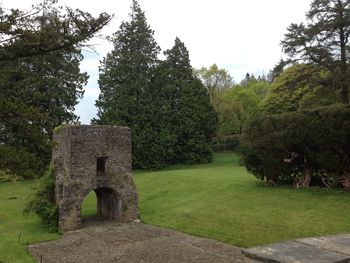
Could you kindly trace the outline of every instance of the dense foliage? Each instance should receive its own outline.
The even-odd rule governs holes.
[[[241,84],[235,85],[230,89],[226,90],[223,95],[224,101],[226,101],[232,105],[230,113],[222,112],[227,115],[229,114],[231,119],[235,120],[229,128],[227,124],[224,126],[224,122],[220,122],[220,127],[217,134],[229,135],[238,133],[241,134],[243,127],[249,118],[253,115],[260,110],[260,106],[268,91],[270,87],[270,85],[266,80],[262,79],[257,79],[253,78],[243,82]],[[219,121],[221,114],[221,105],[219,108]],[[226,120],[227,118],[222,117],[222,120]]]
[[[260,178],[265,179],[272,184],[287,183],[292,183],[297,187],[313,185],[323,185],[327,187],[335,187],[340,185],[346,189],[350,189],[350,111],[348,106],[341,106],[340,102],[347,105],[349,101],[349,67],[350,1],[313,0],[309,11],[306,16],[307,24],[291,24],[282,42],[283,50],[289,57],[288,61],[281,61],[273,70],[271,76],[272,83],[267,95],[261,105],[259,113],[252,118],[244,131],[242,153],[247,168]],[[283,69],[289,63],[295,64],[283,71]]]
[[[203,85],[207,88],[212,104],[216,107],[216,102],[217,104],[216,98],[226,90],[232,87],[234,83],[233,79],[227,71],[227,70],[220,68],[215,64],[214,64],[209,67],[210,68],[203,67],[194,71],[194,74],[202,81]]]
[[[53,52],[48,55],[38,55],[32,58],[19,58],[11,62],[7,61],[0,62],[0,76],[2,91],[0,96],[1,118],[0,141],[0,169],[6,169],[25,178],[32,178],[42,173],[50,159],[50,140],[52,136],[52,129],[60,124],[77,121],[77,116],[73,113],[74,107],[83,94],[83,86],[86,82],[88,76],[84,73],[80,73],[79,64],[82,58],[79,50],[72,48],[70,50]]]
[[[110,39],[114,46],[114,48],[103,60],[100,67],[100,75],[99,80],[100,94],[96,104],[98,108],[98,120],[93,120],[99,124],[104,124],[126,126],[130,127],[132,131],[133,157],[134,166],[142,168],[158,166],[157,161],[159,158],[155,157],[154,163],[149,163],[152,162],[151,156],[158,153],[161,149],[156,149],[157,145],[157,136],[154,132],[153,125],[149,122],[152,117],[152,103],[149,96],[150,84],[158,61],[157,57],[160,49],[153,37],[153,32],[146,21],[145,15],[136,1],[133,1],[132,12],[130,15],[130,20],[122,23],[119,30]]]
[[[240,144],[241,136],[241,134],[236,134],[232,135],[222,136],[217,136],[213,138],[213,145],[212,145],[214,152],[233,152],[237,150]]]
[[[271,113],[280,113],[307,109],[334,104],[338,102],[338,95],[331,76],[330,72],[313,65],[301,64],[296,64],[283,71],[275,78],[270,87],[265,98],[263,100],[261,109]]]
[[[259,111],[262,102],[265,98],[269,88],[270,88],[270,84],[265,76],[259,77],[257,78],[252,74],[247,73],[245,78],[238,84],[235,83],[227,70],[220,68],[215,64],[214,64],[208,68],[204,67],[194,70],[195,75],[200,79],[207,90],[209,94],[211,103],[218,116],[218,123],[214,138],[213,139],[213,149],[216,151],[234,151],[239,144],[239,138],[242,132],[242,129],[249,117]]]
[[[350,2],[347,0],[313,0],[310,9],[306,14],[307,24],[292,24],[288,27],[288,31],[282,43],[283,49],[287,55],[289,55],[292,60],[296,61],[300,60],[318,66],[320,70],[323,68],[329,71],[332,75],[332,79],[340,93],[340,101],[343,103],[349,103],[349,58],[350,12]]]
[[[211,159],[210,140],[215,128],[216,118],[209,101],[209,96],[200,81],[193,76],[192,68],[190,64],[188,52],[185,46],[179,39],[175,39],[175,46],[164,53],[166,60],[160,62],[157,58],[160,49],[154,39],[153,32],[147,23],[144,13],[137,2],[133,0],[132,11],[129,21],[122,23],[119,30],[110,38],[115,48],[103,60],[100,69],[100,76],[99,83],[101,92],[96,104],[98,108],[98,119],[93,120],[94,123],[130,126],[132,131],[133,153],[133,166],[137,168],[159,168],[174,163],[182,163],[205,162]]]
[[[82,11],[78,9],[74,10],[66,6],[64,8],[56,5],[58,0],[46,0],[41,3],[33,6],[32,10],[7,9],[0,5],[0,61],[11,61],[18,58],[27,57],[31,57],[38,55],[46,54],[74,46],[79,47],[83,46],[84,42],[90,39],[104,26],[110,21],[111,16],[105,13],[101,13],[97,18],[92,17],[91,14]]]
[[[329,187],[335,187],[341,185],[349,190],[350,184],[350,106],[334,105],[332,106],[322,107],[311,110],[299,111],[280,114],[259,114],[252,118],[244,131],[242,151],[243,160],[249,171],[262,180],[267,180],[270,184],[292,183],[297,187],[313,185],[323,185]]]
[[[50,143],[53,128],[64,123],[78,122],[78,118],[74,113],[74,107],[83,94],[83,88],[88,78],[87,73],[81,73],[79,67],[80,62],[83,58],[81,51],[82,42],[89,39],[110,20],[110,15],[102,14],[96,19],[89,14],[79,10],[63,9],[55,5],[55,1],[44,1],[44,3],[33,7],[32,11],[11,10],[6,11],[0,7],[0,80],[1,84],[0,101],[0,170],[4,170],[9,174],[16,174],[24,178],[31,178],[41,175],[45,169],[50,159],[51,148]]]
[[[260,110],[263,101],[271,85],[265,80],[253,79],[234,85],[230,88],[226,89],[221,93],[214,96],[214,107],[218,115],[218,127],[216,131],[216,136],[214,144],[215,150],[233,150],[238,146],[241,133],[244,126],[251,116],[252,116]]]
[[[58,223],[58,209],[55,203],[55,182],[54,173],[51,167],[44,175],[40,180],[40,185],[31,201],[27,205],[24,212],[28,214],[32,212],[36,213],[41,219],[44,225],[51,231],[57,231]]]
[[[211,139],[215,132],[217,120],[215,112],[210,102],[208,92],[202,84],[200,80],[193,75],[192,68],[190,64],[189,55],[188,51],[183,42],[176,38],[174,47],[164,52],[166,59],[160,63],[155,79],[153,97],[162,103],[156,107],[161,110],[162,118],[161,124],[173,140],[172,150],[173,156],[169,163],[190,163],[207,162],[211,160],[212,156],[210,145]]]

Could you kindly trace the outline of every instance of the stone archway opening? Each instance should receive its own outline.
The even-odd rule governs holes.
[[[120,217],[121,209],[120,211],[121,204],[120,200],[117,198],[117,194],[111,188],[105,187],[101,187],[94,190],[96,194],[97,202],[97,216],[107,219],[117,219]]]
[[[120,212],[121,203],[117,196],[116,192],[112,189],[107,187],[99,187],[89,193],[83,200],[81,206],[81,219],[82,223],[89,221],[94,221],[109,220],[120,219],[121,210]]]
[[[81,213],[81,219],[82,223],[93,220],[97,219],[97,199],[95,191],[91,191],[83,200],[81,206],[81,210],[80,215]]]

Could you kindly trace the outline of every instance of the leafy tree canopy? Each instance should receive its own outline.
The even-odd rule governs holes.
[[[83,88],[88,78],[87,74],[80,72],[79,64],[82,59],[81,50],[82,41],[88,40],[109,21],[110,15],[102,14],[96,19],[87,13],[77,10],[65,9],[55,6],[56,1],[47,1],[42,4],[33,7],[33,11],[9,10],[0,9],[0,80],[1,84],[0,101],[0,169],[10,174],[16,174],[25,178],[37,177],[43,172],[50,159],[50,142],[53,128],[64,123],[75,122],[79,119],[74,113],[74,107],[83,94]]]
[[[261,101],[265,98],[267,92],[270,86],[268,82],[263,80],[258,80],[254,78],[251,80],[244,83],[244,85],[235,85],[230,89],[225,90],[222,96],[218,97],[218,101],[216,109],[218,113],[219,119],[219,124],[217,134],[219,136],[223,136],[241,133],[242,128],[249,117],[253,114],[259,109]]]
[[[267,95],[262,104],[263,109],[271,113],[278,113],[313,108],[333,104],[337,102],[337,96],[336,89],[332,87],[335,85],[331,76],[332,74],[326,69],[311,65],[303,64],[297,64],[288,68],[275,78]]]
[[[68,7],[63,8],[57,5],[57,0],[45,0],[43,3],[33,6],[32,10],[26,11],[15,9],[6,9],[0,6],[0,61],[11,60],[18,58],[32,56],[75,46],[81,46],[94,36],[98,31],[110,21],[112,17],[106,13],[101,13],[96,19],[90,14],[78,9],[74,10]],[[46,18],[50,16],[50,21]]]
[[[219,68],[216,64],[212,64],[209,68],[203,67],[199,69],[195,69],[194,72],[197,77],[201,80],[203,84],[207,89],[209,93],[212,103],[215,99],[215,96],[217,96],[217,93],[221,93],[225,90],[232,87],[234,83],[233,79],[227,71],[227,70]]]
[[[310,9],[306,15],[307,23],[296,24],[294,23],[289,26],[285,38],[282,42],[284,52],[288,55],[295,61],[301,60],[301,61],[324,67],[329,70],[338,81],[337,87],[341,90],[340,94],[341,102],[345,103],[349,103],[349,92],[348,88],[349,82],[349,53],[350,15],[350,2],[347,0],[313,0]]]

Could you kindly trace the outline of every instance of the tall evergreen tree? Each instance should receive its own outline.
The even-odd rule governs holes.
[[[66,6],[65,8],[57,6],[57,0],[44,0],[39,4],[33,5],[32,11],[6,8],[0,7],[0,61],[11,61],[18,58],[30,57],[42,54],[46,54],[73,46],[80,47],[84,45],[83,43],[90,39],[111,20],[112,16],[102,12],[97,18],[92,17],[91,14],[82,11],[78,9],[74,10]],[[46,17],[51,16],[50,22]]]
[[[333,77],[337,83],[340,90],[341,103],[349,103],[349,91],[348,87],[350,82],[349,75],[349,55],[350,15],[350,0],[313,0],[309,11],[306,16],[308,24],[292,24],[288,27],[288,31],[282,43],[285,53],[294,59],[299,59],[324,67],[333,73]]]
[[[53,128],[64,123],[76,122],[78,118],[74,113],[74,107],[83,94],[83,86],[86,82],[88,77],[86,73],[81,73],[79,67],[80,62],[83,58],[79,47],[72,44],[63,48],[58,48],[50,52],[19,54],[11,53],[13,60],[0,60],[0,81],[1,85],[0,100],[0,169],[12,174],[13,173],[26,178],[40,175],[50,160],[51,147],[50,142]],[[40,27],[37,31],[48,32],[54,35],[54,28],[61,18],[57,9],[50,7],[44,13],[30,21],[40,21]],[[27,45],[23,38],[19,43],[10,41],[12,45]],[[10,55],[8,46],[0,48],[5,54]]]
[[[217,118],[214,110],[210,103],[209,95],[207,90],[199,79],[194,76],[192,68],[190,64],[189,53],[183,42],[176,38],[174,47],[164,53],[167,58],[161,63],[160,68],[161,73],[157,76],[160,80],[161,92],[164,103],[161,107],[163,111],[162,125],[168,129],[165,137],[169,140],[174,140],[172,147],[173,158],[172,163],[188,163],[207,162],[211,159],[212,155],[210,147],[210,142],[216,128]]]
[[[158,145],[151,121],[152,115],[152,102],[148,94],[152,77],[158,61],[157,57],[160,50],[153,36],[154,33],[147,23],[145,15],[138,3],[134,0],[131,9],[130,20],[122,23],[119,29],[110,39],[115,48],[101,61],[99,82],[100,90],[100,94],[96,104],[98,108],[98,119],[92,121],[99,124],[108,124],[129,126],[132,130],[133,152],[133,161],[135,167],[146,168],[158,167],[154,156],[157,152]]]

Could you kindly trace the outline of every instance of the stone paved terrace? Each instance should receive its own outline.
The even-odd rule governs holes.
[[[105,222],[97,223],[95,222],[84,226],[81,230],[67,232],[58,240],[30,245],[29,250],[32,255],[40,262],[45,263],[61,262],[68,263],[105,263],[109,262],[132,263],[166,263],[190,262],[193,263],[206,262],[219,263],[244,262],[241,249],[224,243],[212,240],[195,237],[171,230],[139,223],[122,224],[113,222]]]
[[[300,239],[252,248],[243,250],[243,252],[247,257],[246,262],[256,262],[279,263],[331,263],[350,262],[350,234],[346,235],[342,235]]]

